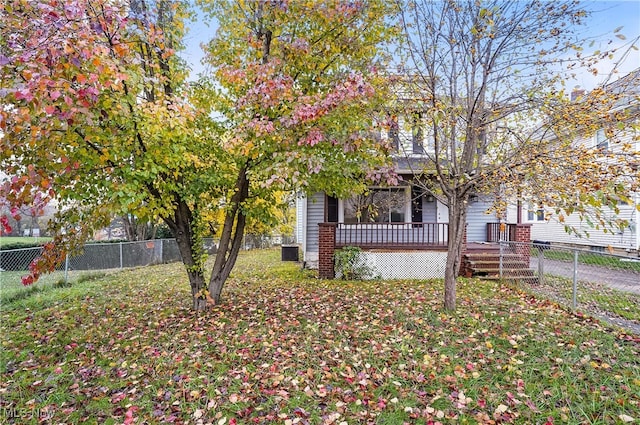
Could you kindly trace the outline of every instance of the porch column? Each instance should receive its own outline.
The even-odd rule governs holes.
[[[515,225],[515,237],[516,253],[520,255],[524,261],[528,261],[530,256],[531,243],[531,224],[524,224],[520,223]]]
[[[336,231],[337,223],[319,223],[319,247],[318,270],[319,278],[332,279],[335,277],[334,264],[334,256],[336,237]]]

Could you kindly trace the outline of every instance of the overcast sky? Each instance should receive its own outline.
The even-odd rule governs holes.
[[[581,29],[585,34],[600,39],[588,48],[592,52],[598,50],[603,51],[610,48],[612,39],[616,46],[623,47],[620,53],[626,49],[622,46],[628,46],[630,42],[640,36],[640,0],[606,1],[583,1],[585,7],[595,12]],[[199,44],[211,39],[215,33],[215,22],[207,26],[201,18],[200,20],[189,24],[190,29],[187,35],[187,48],[181,55],[190,65],[194,76],[203,71],[205,67],[200,63],[203,54]],[[566,82],[568,87],[580,86],[585,89],[590,90],[607,79],[615,62],[620,60],[622,56],[618,55],[613,61],[602,61],[598,67],[598,76],[583,72],[577,79]],[[622,62],[619,73],[611,78],[609,82],[632,71],[640,66],[640,50],[631,50],[626,58]],[[616,38],[613,31],[619,27],[623,28],[618,32],[626,37],[626,41]]]

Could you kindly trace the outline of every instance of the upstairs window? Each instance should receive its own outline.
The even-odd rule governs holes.
[[[419,111],[412,114],[412,154],[423,154],[425,153],[423,145],[424,140],[423,125],[422,115]]]
[[[393,149],[398,150],[400,146],[400,134],[398,120],[397,116],[389,116],[389,126],[388,137],[391,145]]]
[[[537,206],[532,204],[530,204],[527,213],[527,217],[528,221],[532,222],[543,221],[545,220],[545,213],[542,204],[538,204]]]
[[[595,136],[596,148],[602,151],[607,151],[609,148],[609,141],[606,134],[604,129],[598,129]]]

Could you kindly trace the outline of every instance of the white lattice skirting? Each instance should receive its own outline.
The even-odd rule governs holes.
[[[427,251],[384,252],[370,251],[366,251],[361,254],[369,267],[374,270],[374,275],[378,275],[383,279],[417,279],[444,278],[447,252]]]

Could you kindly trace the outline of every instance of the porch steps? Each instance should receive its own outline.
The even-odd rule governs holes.
[[[496,280],[500,279],[500,248],[496,245],[487,244],[468,248],[463,254],[461,270],[461,275],[468,277],[477,277],[488,280]],[[528,262],[523,259],[519,254],[507,252],[503,252],[502,257],[502,279],[516,281],[525,281],[529,283],[537,283],[538,279],[530,268]]]

